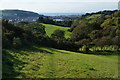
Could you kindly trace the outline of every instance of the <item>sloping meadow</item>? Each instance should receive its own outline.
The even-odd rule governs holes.
[[[28,49],[26,48],[19,50],[12,49],[10,50],[3,50],[3,79],[6,78],[31,78],[35,79],[44,78],[118,78],[118,56],[116,55],[102,56],[104,55],[92,55],[79,53],[62,50],[60,50],[52,48],[48,48],[38,47],[35,46]]]

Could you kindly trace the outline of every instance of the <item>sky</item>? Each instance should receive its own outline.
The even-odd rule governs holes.
[[[103,10],[113,10],[118,9],[118,1],[120,0],[0,0],[1,4],[0,2],[0,9],[18,9],[22,10],[33,11],[39,13],[82,13],[91,12],[95,12]]]

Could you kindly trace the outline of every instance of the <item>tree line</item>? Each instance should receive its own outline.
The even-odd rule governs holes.
[[[114,11],[116,12],[106,15],[100,14],[99,16],[90,18],[90,17],[99,13],[93,14],[91,16],[87,16],[76,20],[75,19],[69,30],[72,34],[71,37],[66,39],[64,36],[65,36],[65,32],[62,30],[60,30],[58,29],[53,32],[50,37],[47,35],[46,34],[45,27],[44,25],[38,23],[44,23],[44,20],[43,20],[39,18],[38,21],[37,21],[33,23],[16,23],[18,24],[9,23],[8,20],[2,20],[2,28],[3,32],[2,36],[3,44],[3,48],[18,48],[33,45],[38,45],[43,46],[50,47],[72,51],[82,51],[86,52],[93,51],[98,51],[93,47],[101,47],[97,50],[101,51],[107,48],[103,48],[106,46],[111,46],[118,49],[116,50],[119,51],[120,43],[119,44],[120,38],[120,30],[119,15],[120,11]],[[52,23],[52,20],[46,19],[45,23],[46,21],[50,24]],[[49,23],[50,22],[51,20],[51,23]],[[89,49],[91,48],[92,50]],[[48,20],[50,21],[47,21]]]
[[[51,47],[55,48],[68,50],[73,51],[77,51],[78,47],[79,48],[76,44],[75,46],[75,43],[70,41],[67,39],[65,39],[64,35],[65,35],[64,31],[60,30],[59,29],[54,31],[52,35],[51,33],[51,37],[48,37],[46,34],[45,30],[45,26],[41,25],[43,24],[35,23],[20,23],[16,25],[16,24],[9,23],[8,20],[2,20],[2,30],[3,28],[2,38],[3,48],[7,49],[14,48],[19,48],[35,45],[43,46],[47,47]]]
[[[93,14],[92,13],[90,17],[87,13],[88,16],[84,16],[83,18],[75,20],[71,27],[72,28],[68,30],[72,32],[71,39],[77,43],[78,44],[85,45],[89,45],[87,46],[91,45],[103,47],[106,46],[110,46],[112,45],[120,47],[120,42],[119,44],[120,38],[120,21],[119,23],[120,15],[119,17],[120,11],[114,10],[116,11],[108,11],[108,13],[107,15],[107,11],[105,11],[101,12],[102,13],[106,12],[106,14],[99,14],[101,13],[99,12]],[[100,15],[96,17],[93,17],[95,15]],[[91,17],[92,16],[92,19]]]
[[[65,27],[70,27],[72,23],[72,20],[67,20],[59,21],[55,21],[52,19],[48,17],[38,17],[40,18],[36,21],[39,23],[51,24]]]

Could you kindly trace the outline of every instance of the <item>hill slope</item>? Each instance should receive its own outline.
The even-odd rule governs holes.
[[[35,20],[39,18],[39,16],[43,16],[41,15],[40,15],[37,13],[29,11],[19,10],[0,10],[0,15],[2,15],[2,18],[5,19],[12,20],[14,22],[26,21],[30,22],[35,19]]]
[[[29,11],[19,10],[2,10],[2,15],[5,16],[12,16],[25,17],[38,17],[41,16],[37,13]]]
[[[12,77],[21,78],[117,78],[118,74],[118,60],[117,56],[105,56],[91,55],[78,53],[67,51],[50,48],[45,48],[35,47],[31,47],[33,48],[18,50],[10,50],[4,51],[3,56],[3,66],[4,64],[3,71],[3,78],[14,78]]]

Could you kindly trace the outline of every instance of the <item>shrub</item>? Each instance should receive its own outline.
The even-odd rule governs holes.
[[[77,42],[75,43],[78,45],[88,45],[90,43],[90,39],[84,39],[80,40]]]
[[[2,39],[2,47],[5,48],[10,48],[11,47],[11,43],[10,40],[4,37]]]
[[[82,47],[82,51],[87,52],[89,52],[89,47],[85,45]]]
[[[18,48],[22,47],[22,43],[20,38],[15,38],[14,36],[13,41],[13,46],[14,48]]]
[[[57,30],[54,31],[51,35],[52,38],[56,39],[60,39],[64,38],[65,32],[65,31],[57,29]]]

